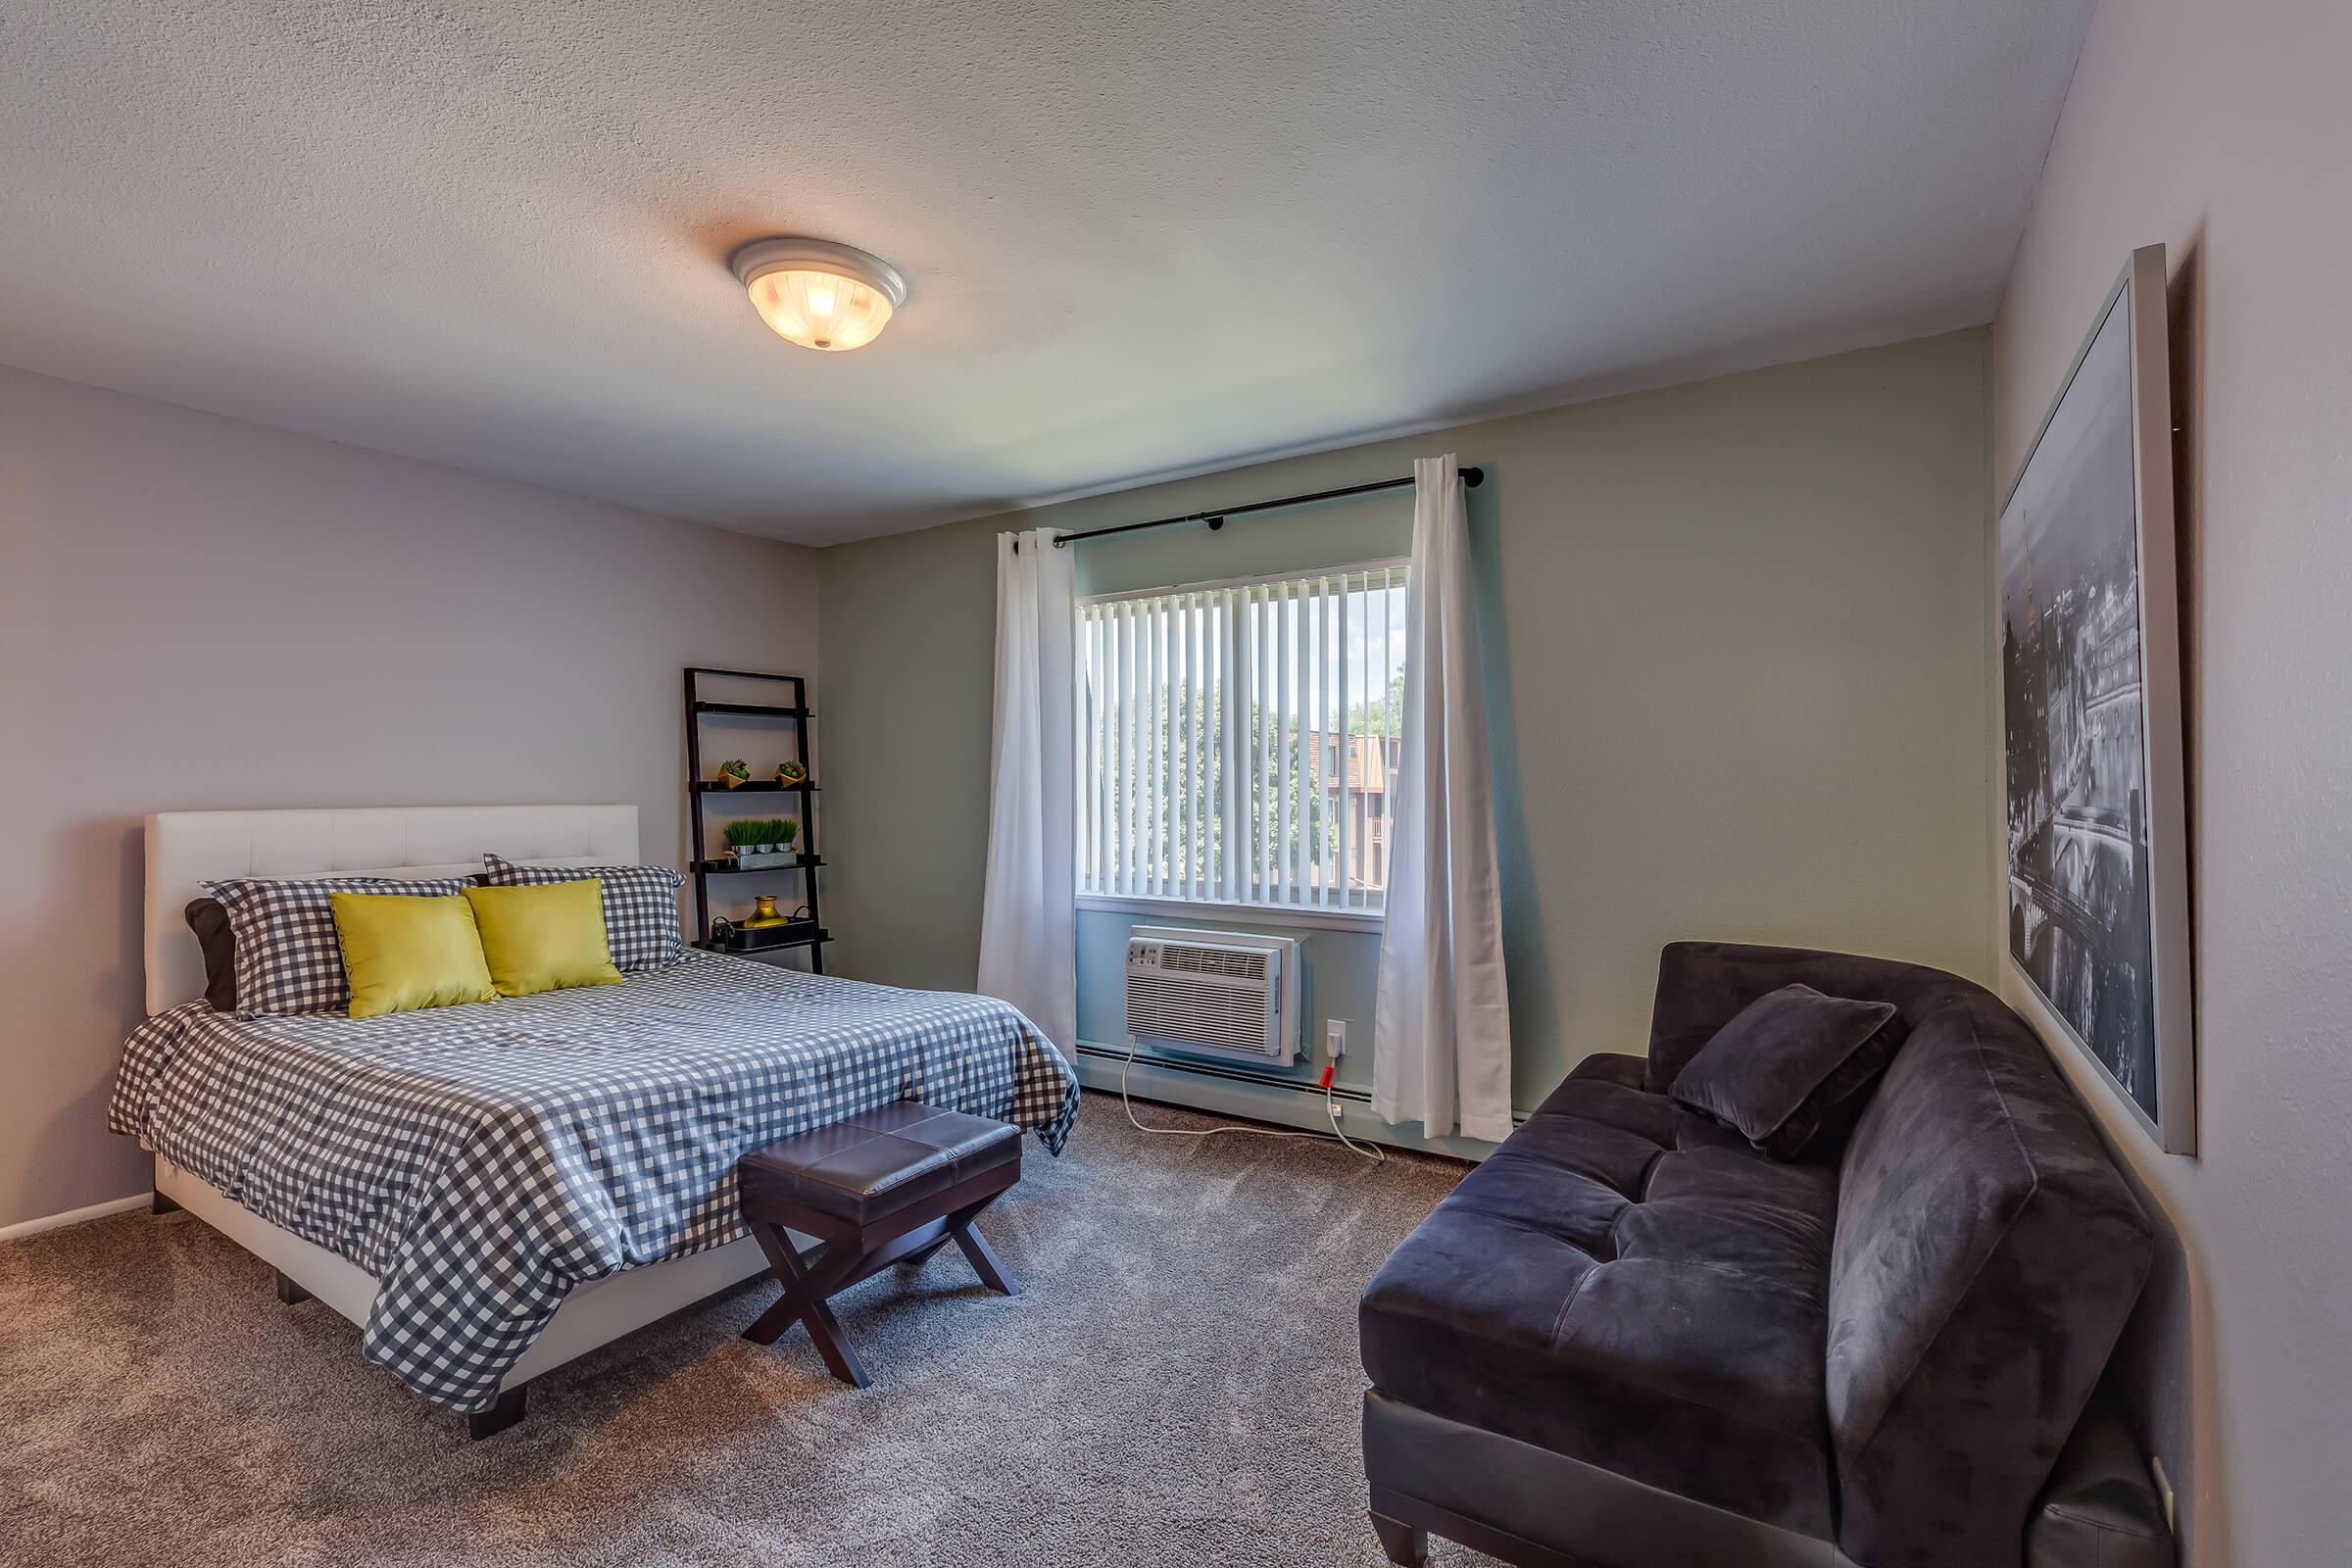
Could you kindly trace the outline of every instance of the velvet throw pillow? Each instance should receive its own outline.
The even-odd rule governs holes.
[[[1691,1059],[1670,1089],[1672,1099],[1738,1131],[1767,1155],[1784,1160],[1796,1158],[1825,1126],[1860,1104],[1863,1091],[1888,1064],[1908,1031],[1892,1004],[1827,996],[1803,984],[1791,984],[1756,1000],[1726,1023]]]
[[[612,959],[600,882],[592,878],[537,885],[466,888],[465,898],[471,905],[491,979],[498,995],[513,998],[583,986],[619,984],[623,977]]]
[[[336,891],[329,896],[350,995],[349,1016],[356,1019],[427,1008],[490,1002],[497,999],[469,904],[463,896],[380,895]]]

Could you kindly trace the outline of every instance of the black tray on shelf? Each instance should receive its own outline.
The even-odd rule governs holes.
[[[710,951],[736,954],[749,954],[810,946],[829,941],[829,934],[813,920],[800,920],[774,926],[757,927],[731,926],[726,942],[705,941],[695,945]]]

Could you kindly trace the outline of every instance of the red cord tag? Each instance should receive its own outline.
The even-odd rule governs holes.
[[[1336,1063],[1327,1063],[1324,1067],[1318,1081],[1318,1088],[1329,1089],[1333,1082],[1336,1070]]]

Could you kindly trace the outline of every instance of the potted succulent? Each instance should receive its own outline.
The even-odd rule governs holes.
[[[721,762],[718,769],[717,780],[730,790],[738,788],[749,781],[750,775],[747,763],[740,760],[729,760]]]
[[[788,760],[779,764],[776,773],[776,783],[787,786],[797,785],[807,780],[808,772],[806,766],[798,760]]]

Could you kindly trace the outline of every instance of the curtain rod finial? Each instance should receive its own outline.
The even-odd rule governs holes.
[[[1465,486],[1475,488],[1482,484],[1486,474],[1482,466],[1472,466],[1458,469]]]

